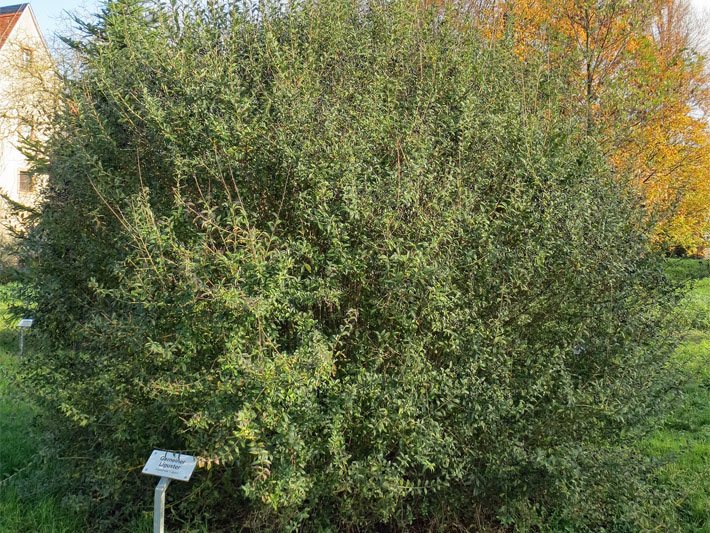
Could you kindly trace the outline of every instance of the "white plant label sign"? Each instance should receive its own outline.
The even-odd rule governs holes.
[[[30,328],[33,324],[33,319],[24,318],[19,321],[18,326],[20,328]]]
[[[178,453],[161,450],[154,450],[143,468],[142,473],[182,481],[188,481],[190,478],[197,464],[196,458],[192,456]]]

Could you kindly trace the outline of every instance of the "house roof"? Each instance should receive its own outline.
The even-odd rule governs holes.
[[[14,28],[17,22],[28,5],[27,3],[8,6],[0,7],[0,48],[2,47]]]

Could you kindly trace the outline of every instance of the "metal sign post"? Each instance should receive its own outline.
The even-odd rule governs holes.
[[[154,491],[154,508],[153,529],[154,533],[164,533],[164,522],[166,495],[168,486],[173,479],[188,482],[197,464],[195,457],[178,453],[161,450],[154,450],[143,468],[142,473],[161,477]]]
[[[153,529],[154,533],[164,533],[164,525],[165,505],[167,488],[171,481],[171,478],[161,477],[155,489],[154,500],[154,506]]]
[[[24,339],[25,331],[32,327],[33,319],[23,318],[18,323],[18,328],[20,329],[19,342],[20,356],[24,355]]]

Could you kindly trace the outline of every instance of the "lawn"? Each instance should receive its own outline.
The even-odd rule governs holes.
[[[670,260],[668,266],[669,274],[680,283],[689,282],[695,284],[682,305],[689,317],[691,328],[675,355],[674,362],[686,371],[688,376],[679,405],[659,426],[657,430],[643,445],[644,452],[659,460],[658,478],[660,483],[671,487],[678,496],[675,502],[682,528],[686,531],[710,532],[710,400],[710,261]],[[35,408],[13,394],[11,380],[19,364],[17,334],[12,321],[6,312],[6,304],[0,307],[0,533],[30,532],[79,532],[87,530],[81,512],[66,510],[60,495],[46,493],[44,480],[51,475],[48,464],[41,460],[41,432],[34,426]],[[149,530],[149,517],[146,512],[132,530]],[[31,337],[27,344],[29,358],[32,352]],[[146,501],[147,512],[151,502],[149,494]]]
[[[19,363],[17,334],[6,311],[6,291],[1,291],[5,301],[0,306],[0,533],[32,532],[57,533],[83,531],[79,517],[62,508],[58,496],[45,493],[42,477],[48,475],[48,468],[42,461],[39,452],[41,436],[34,424],[35,408],[13,394],[11,379]],[[27,345],[31,356],[31,340]]]
[[[675,503],[686,531],[710,532],[710,261],[672,260],[669,264],[669,274],[679,281],[689,280],[695,286],[684,302],[683,307],[689,316],[691,328],[675,353],[674,362],[687,372],[687,381],[684,385],[681,402],[644,446],[645,451],[662,462],[659,474],[660,481],[673,487],[679,496]]]

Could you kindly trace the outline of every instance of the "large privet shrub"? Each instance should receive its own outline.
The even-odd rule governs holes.
[[[416,2],[327,0],[258,5],[210,3],[155,5],[126,1],[108,3],[100,20],[72,45],[80,62],[48,153],[49,184],[41,216],[26,244],[25,261],[34,279],[28,297],[49,347],[27,363],[25,382],[52,415],[63,457],[78,457],[73,472],[104,515],[118,521],[133,501],[148,507],[151,481],[140,477],[140,466],[154,446],[202,456],[205,466],[190,483],[170,488],[184,509],[210,518],[212,526],[246,524],[258,529],[476,528],[488,520],[527,526],[535,522],[609,527],[633,520],[633,512],[614,516],[605,497],[623,461],[616,452],[654,402],[663,377],[659,322],[670,301],[656,260],[647,254],[642,220],[572,111],[564,107],[564,87],[531,64],[521,64],[504,39],[494,44],[480,39],[454,9],[428,9]]]

